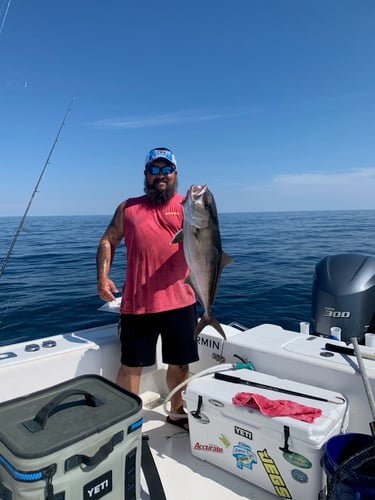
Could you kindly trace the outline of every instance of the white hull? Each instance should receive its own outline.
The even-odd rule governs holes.
[[[349,430],[369,434],[369,423],[372,418],[355,357],[336,354],[328,358],[321,356],[326,340],[294,332],[286,331],[276,325],[263,325],[243,332],[234,327],[223,325],[228,340],[224,342],[217,332],[210,327],[205,328],[200,337],[200,361],[191,365],[191,371],[196,374],[210,366],[219,365],[219,361],[230,363],[239,362],[238,356],[252,363],[257,371],[319,387],[344,394],[349,404]],[[4,401],[36,391],[80,375],[97,374],[114,381],[119,364],[120,349],[116,323],[106,326],[7,346],[0,349],[0,401]],[[165,381],[165,366],[159,358],[155,366],[145,369],[142,379],[141,393],[145,406],[145,421],[143,432],[150,436],[150,444],[168,499],[185,499],[200,498],[207,493],[219,500],[245,498],[263,500],[275,498],[272,494],[256,487],[209,463],[198,459],[191,454],[188,434],[166,423],[161,400],[167,396]],[[372,388],[375,392],[375,361],[364,360]],[[142,498],[148,498],[147,489],[143,484]],[[32,346],[40,348],[32,351]]]

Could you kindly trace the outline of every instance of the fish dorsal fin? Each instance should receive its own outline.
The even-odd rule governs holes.
[[[171,239],[171,243],[179,243],[183,241],[183,229],[180,229],[174,236],[172,240]]]

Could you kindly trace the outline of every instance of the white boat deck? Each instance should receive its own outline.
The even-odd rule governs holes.
[[[194,457],[191,453],[189,436],[187,432],[175,426],[166,423],[166,416],[162,404],[154,409],[144,409],[145,422],[141,431],[149,437],[149,443],[163,486],[167,500],[194,500],[206,497],[222,500],[248,499],[253,500],[271,500],[278,497],[247,482],[208,462]],[[145,481],[142,476],[141,487],[141,500],[150,499]]]

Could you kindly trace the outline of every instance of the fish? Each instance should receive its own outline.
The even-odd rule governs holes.
[[[184,255],[189,271],[189,277],[184,281],[192,287],[204,311],[203,315],[198,324],[194,334],[195,340],[206,325],[211,325],[226,339],[225,332],[211,310],[217,296],[221,274],[224,267],[233,261],[231,257],[224,252],[222,248],[217,209],[214,197],[206,185],[191,185],[183,202],[184,214],[183,228],[175,234],[172,243],[183,242]]]

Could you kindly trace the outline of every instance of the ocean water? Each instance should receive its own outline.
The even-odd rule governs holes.
[[[213,310],[219,321],[225,323],[238,322],[249,328],[262,323],[274,323],[288,329],[299,330],[299,321],[310,321],[312,283],[315,266],[324,256],[342,253],[358,253],[374,255],[375,229],[375,210],[362,211],[331,211],[219,214],[223,249],[233,258],[233,262],[224,269],[217,298]],[[95,259],[98,242],[110,220],[111,216],[66,216],[44,217],[29,216],[18,238],[5,271],[0,278],[0,345],[71,332],[116,321],[116,316],[98,311],[103,302],[97,297]],[[20,222],[19,217],[1,217],[0,222],[0,264],[3,263]],[[125,250],[121,244],[117,250],[111,275],[120,290],[124,278]]]

